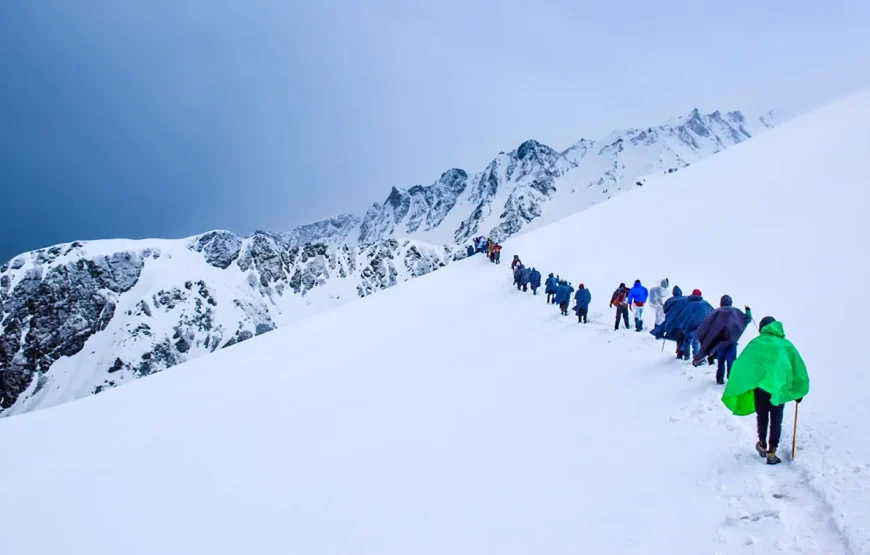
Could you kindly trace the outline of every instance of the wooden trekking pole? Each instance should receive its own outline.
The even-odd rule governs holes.
[[[795,405],[794,426],[793,430],[792,447],[792,461],[795,457],[796,445],[796,434],[798,415],[798,409],[799,403],[796,402]]]

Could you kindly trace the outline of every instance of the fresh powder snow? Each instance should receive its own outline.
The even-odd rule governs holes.
[[[869,199],[865,154],[870,151],[870,90],[845,99],[670,175],[650,178],[633,192],[508,241],[499,267],[476,256],[366,298],[291,323],[278,330],[101,395],[0,421],[0,515],[4,552],[37,554],[272,553],[549,553],[870,553],[870,451],[867,364],[852,356],[864,335],[855,295],[866,270],[861,222]],[[712,368],[678,361],[648,334],[614,330],[608,299],[618,283],[639,279],[648,287],[664,276],[687,291],[698,287],[714,306],[722,294],[780,320],[807,362],[813,386],[800,410],[796,459],[768,468],[754,452],[754,418],[733,417],[720,402]],[[546,275],[552,271],[591,290],[590,323],[584,327],[535,296],[512,288],[508,264],[514,253]],[[790,444],[794,403],[787,406],[782,451]],[[741,339],[741,348],[756,334],[751,326]]]

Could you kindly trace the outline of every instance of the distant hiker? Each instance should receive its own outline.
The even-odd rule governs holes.
[[[751,341],[734,363],[731,376],[723,393],[722,401],[735,415],[742,416],[756,413],[758,438],[756,449],[760,456],[765,457],[768,465],[782,462],[776,454],[781,435],[784,404],[793,400],[799,403],[808,394],[810,384],[807,369],[797,349],[785,336],[782,324],[768,315],[760,321],[760,335]],[[770,432],[768,439],[768,425]]]
[[[466,251],[467,256],[470,257],[476,254],[474,247],[472,245],[468,245]]]
[[[751,311],[747,305],[745,313],[733,307],[732,297],[724,294],[720,301],[720,307],[713,311],[703,322],[696,332],[701,347],[699,352],[695,354],[693,365],[698,366],[703,362],[704,357],[708,357],[708,363],[712,364],[713,358],[718,359],[716,378],[717,384],[724,384],[726,373],[730,377],[731,370],[736,357],[738,340],[752,319]]]
[[[545,292],[547,296],[547,303],[550,304],[555,302],[555,296],[557,292],[558,281],[551,272],[545,282]]]
[[[523,265],[520,274],[521,274],[520,279],[521,287],[523,292],[526,292],[531,276],[531,270]]]
[[[561,304],[567,292],[567,284],[560,280],[557,283],[555,296],[554,299],[554,304],[559,305],[560,312],[561,314]]]
[[[481,236],[478,241],[478,248],[479,252],[485,252],[486,250],[486,238],[485,236]]]
[[[485,251],[488,258],[491,257],[491,252],[493,244],[492,240],[488,237],[487,236],[485,247]]]
[[[664,322],[654,328],[651,333],[657,339],[675,341],[676,345],[676,357],[683,360],[683,334],[681,326],[682,322],[681,315],[688,301],[688,297],[684,297],[679,286],[674,286],[673,291],[673,296],[666,301],[663,308],[666,317]]]
[[[648,290],[642,286],[640,280],[636,280],[633,287],[629,290],[628,302],[629,308],[633,309],[637,333],[642,331],[643,320],[642,317],[645,304],[649,295]]]
[[[561,315],[566,316],[573,289],[567,281],[561,281],[558,286],[555,301],[559,306]]]
[[[501,245],[497,243],[493,246],[492,252],[493,254],[493,260],[495,264],[500,264],[500,259]]]
[[[673,309],[676,305],[680,305],[684,302],[687,301],[687,297],[684,297],[681,288],[678,286],[674,286],[672,293],[672,297],[666,300],[663,307],[666,317],[669,313],[669,310]]]
[[[620,317],[624,320],[625,328],[629,329],[628,308],[628,300],[629,290],[626,288],[625,283],[620,283],[619,287],[614,292],[611,299],[610,304],[611,307],[616,307],[615,331],[619,329]]]
[[[584,284],[582,282],[578,287],[577,291],[574,297],[576,303],[574,310],[578,317],[578,323],[588,323],[588,307],[591,301],[591,294],[589,290],[585,288]]]
[[[541,283],[541,273],[533,267],[530,273],[529,283],[534,295],[536,295],[536,290],[540,287]]]
[[[688,299],[680,315],[681,320],[680,327],[683,335],[682,350],[685,359],[689,360],[690,352],[696,355],[700,350],[700,343],[697,338],[697,330],[709,314],[713,311],[713,307],[703,299],[701,290],[695,289]]]
[[[518,256],[519,255],[514,255],[513,262],[512,260],[511,266],[511,270],[515,271],[516,267],[517,267],[522,264]]]
[[[659,326],[665,321],[664,304],[668,296],[669,279],[664,279],[660,281],[660,286],[651,288],[649,294],[648,304],[653,310],[655,314],[655,325]]]
[[[525,268],[521,262],[514,270],[514,285],[516,285],[518,290],[522,290],[522,277],[523,271]]]

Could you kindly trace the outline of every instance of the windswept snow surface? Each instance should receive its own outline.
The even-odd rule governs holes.
[[[870,454],[867,364],[854,356],[866,336],[852,299],[865,274],[863,217],[868,200],[867,154],[870,150],[870,93],[863,92],[632,192],[509,242],[503,256],[519,253],[527,263],[589,286],[593,296],[589,326],[560,316],[543,299],[512,290],[506,263],[496,268],[479,256],[281,329],[102,395],[0,421],[0,514],[4,552],[40,554],[269,553],[655,553],[870,553]],[[776,315],[805,357],[813,386],[801,408],[797,459],[789,461],[793,405],[787,406],[782,466],[768,468],[754,452],[754,418],[735,418],[721,405],[711,369],[674,361],[670,343],[663,352],[647,333],[614,332],[607,302],[616,283],[641,278],[647,285],[664,275],[687,291],[698,286],[715,305],[723,292],[752,307],[757,317]]]

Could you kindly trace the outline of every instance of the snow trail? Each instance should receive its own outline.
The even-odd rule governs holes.
[[[580,324],[571,310],[566,318],[559,315],[557,305],[546,305],[552,324],[561,328],[578,328],[581,333],[596,333],[604,343],[619,347],[624,341],[627,352],[652,350],[659,352],[658,360],[648,361],[635,371],[648,373],[673,382],[675,378],[686,383],[672,383],[673,389],[687,389],[691,399],[667,420],[676,427],[692,427],[679,433],[688,436],[711,435],[720,442],[707,454],[715,463],[709,480],[698,483],[718,493],[720,506],[728,508],[716,537],[722,550],[714,553],[729,553],[736,546],[744,545],[741,553],[801,553],[852,554],[848,539],[839,528],[832,508],[812,483],[808,472],[791,464],[790,448],[792,435],[793,412],[786,410],[780,451],[785,463],[775,468],[768,467],[755,451],[755,417],[739,418],[730,414],[721,403],[722,386],[715,384],[716,365],[692,366],[691,362],[674,360],[675,342],[666,341],[663,351],[658,351],[661,344],[648,334],[654,320],[651,310],[645,314],[645,329],[639,333],[621,328],[614,332],[615,309],[589,313],[589,324]],[[697,454],[690,443],[685,448],[687,460]],[[793,411],[794,403],[787,407]]]

